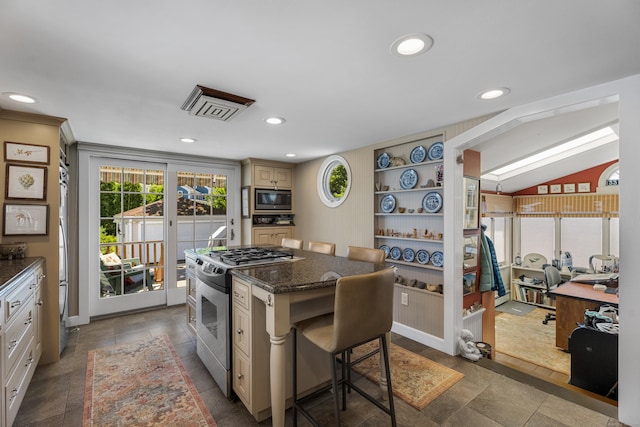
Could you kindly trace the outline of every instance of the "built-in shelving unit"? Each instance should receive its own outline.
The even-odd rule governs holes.
[[[426,212],[423,201],[426,195],[433,192],[438,194],[441,201],[443,196],[443,159],[429,160],[429,150],[433,144],[444,141],[444,135],[438,134],[428,138],[385,147],[375,150],[374,165],[375,188],[373,190],[376,205],[374,211],[375,245],[387,252],[387,264],[396,266],[402,283],[396,283],[394,299],[394,321],[439,337],[443,337],[443,309],[442,287],[444,266],[433,264],[432,253],[443,253],[443,224],[444,212],[442,206],[435,212]],[[395,199],[394,209],[383,208],[382,202],[385,197]],[[418,251],[426,251],[429,256],[429,262],[418,262]],[[384,168],[379,159],[386,154],[390,164]],[[392,259],[393,248],[398,248],[401,254],[400,258]],[[423,153],[425,161],[416,161]],[[400,181],[403,175],[412,179]],[[408,251],[408,257],[403,254]]]
[[[511,299],[517,301],[542,307],[551,309],[555,309],[555,301],[546,295],[546,285],[544,281],[544,271],[540,268],[512,265],[511,270]],[[561,272],[561,276],[563,280],[570,280],[571,276],[570,273],[565,273]],[[531,281],[526,281],[519,279],[523,276]]]

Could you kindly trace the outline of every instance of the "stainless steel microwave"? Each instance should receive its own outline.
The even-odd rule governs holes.
[[[289,211],[292,209],[292,197],[291,190],[260,189],[255,189],[255,210],[266,210]]]

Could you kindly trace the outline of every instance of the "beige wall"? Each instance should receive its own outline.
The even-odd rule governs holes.
[[[0,110],[0,140],[50,146],[50,163],[47,167],[47,179],[46,202],[34,201],[10,200],[17,203],[46,203],[49,207],[49,223],[47,236],[1,236],[2,242],[27,242],[27,256],[41,256],[46,258],[46,285],[43,290],[44,309],[43,332],[43,354],[39,364],[48,364],[59,360],[59,321],[58,292],[58,244],[59,174],[58,166],[59,158],[60,128],[65,119],[13,112],[6,110]],[[5,189],[6,168],[3,155],[1,169],[0,188]],[[2,195],[2,201],[6,203],[4,189]]]
[[[485,116],[479,118],[433,130],[376,143],[363,148],[338,154],[345,158],[351,169],[352,181],[350,193],[344,203],[335,208],[328,208],[321,202],[316,189],[317,175],[325,158],[319,159],[298,164],[296,168],[295,182],[296,192],[296,228],[295,232],[296,238],[305,240],[305,249],[309,240],[327,241],[336,243],[336,256],[346,256],[346,249],[348,245],[374,247],[374,167],[375,163],[374,154],[375,149],[426,138],[438,134],[444,133],[445,141],[473,127],[492,116]]]

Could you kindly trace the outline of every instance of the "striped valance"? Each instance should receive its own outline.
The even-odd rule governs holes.
[[[619,194],[573,194],[569,195],[563,194],[561,195],[544,195],[518,196],[514,197],[514,209],[517,216],[556,217],[619,217]]]

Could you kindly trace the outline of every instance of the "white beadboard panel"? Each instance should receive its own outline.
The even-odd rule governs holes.
[[[419,289],[396,284],[394,292],[394,321],[437,337],[442,338],[444,329],[443,306],[443,298],[440,294]],[[407,294],[408,305],[401,304],[403,292]]]

